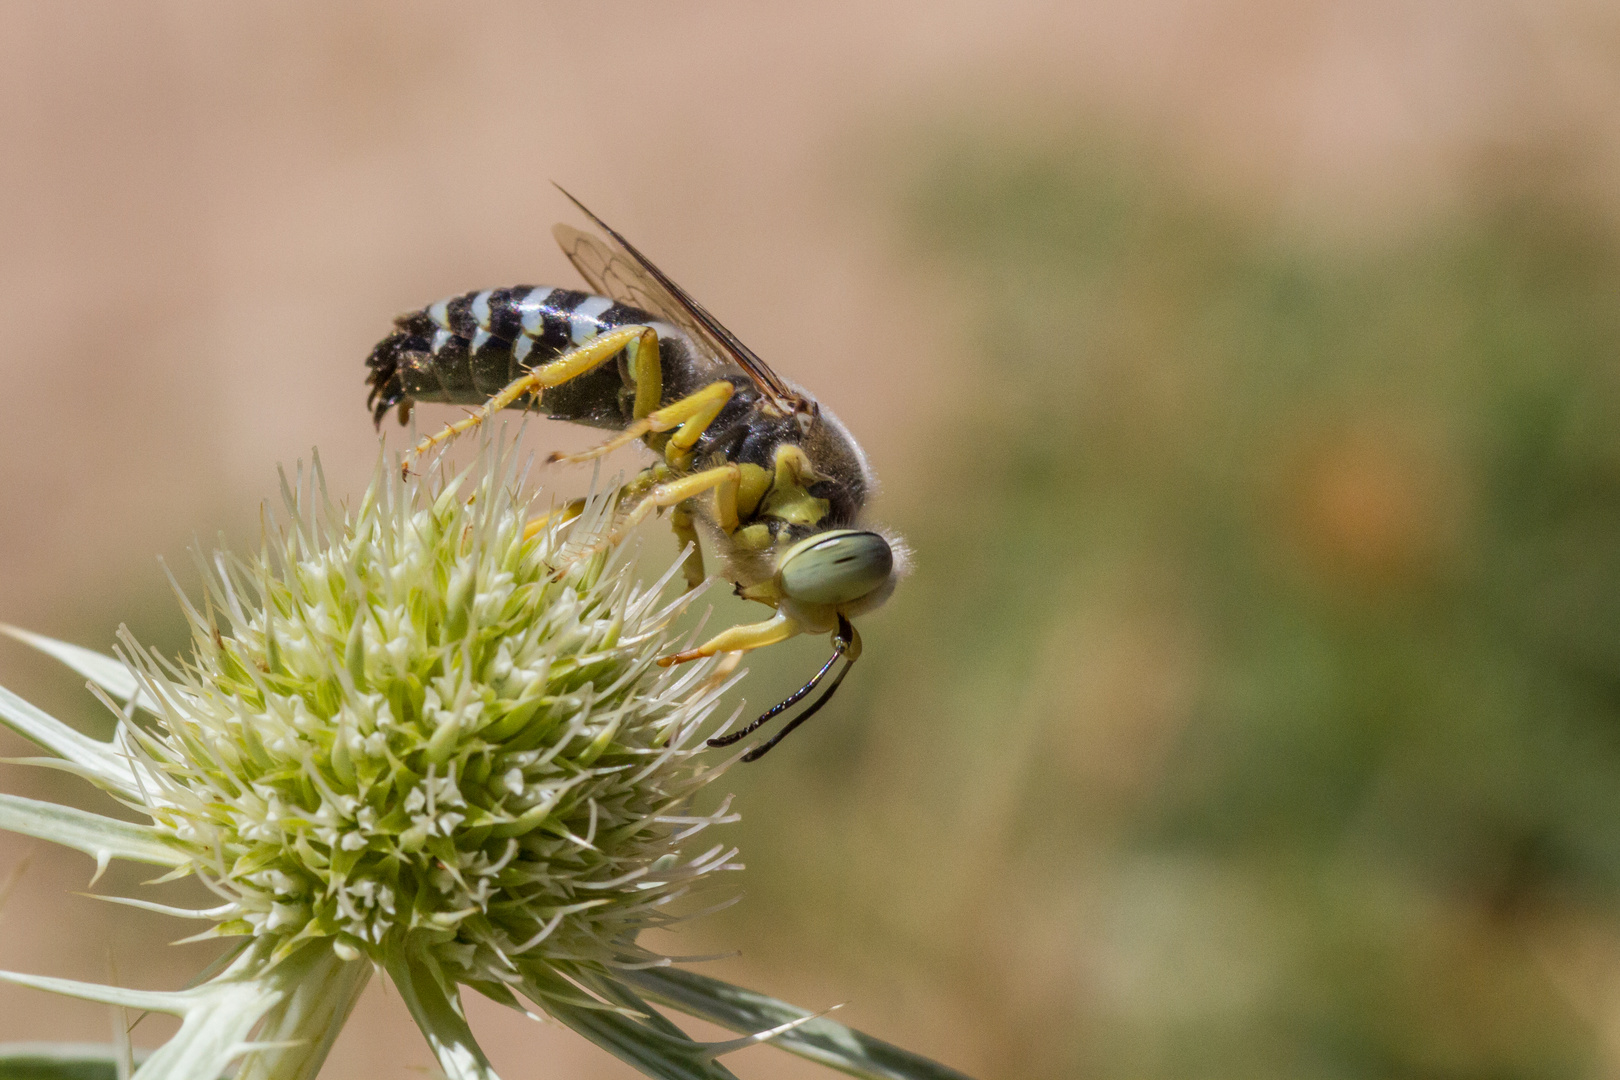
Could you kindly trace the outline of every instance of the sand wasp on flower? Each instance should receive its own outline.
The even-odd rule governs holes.
[[[468,404],[478,411],[423,440],[413,451],[418,456],[509,406],[541,411],[549,417],[618,432],[593,450],[551,459],[584,462],[639,439],[659,457],[619,492],[626,528],[666,508],[678,540],[691,547],[684,570],[690,587],[704,580],[701,531],[739,595],[775,609],[770,619],[727,629],[697,647],[662,659],[664,665],[730,652],[754,650],[805,633],[831,633],[834,654],[804,686],[743,729],[710,742],[729,746],[813,693],[842,656],[844,664],[818,698],[743,760],[756,760],[829,701],[862,650],[852,620],[884,604],[907,568],[907,550],[894,534],[859,523],[875,481],[862,451],[843,425],[807,392],[783,379],[615,230],[564,191],[601,233],[600,238],[559,223],[553,235],[592,291],[523,285],[463,294],[402,316],[367,359],[375,421],[398,405],[402,423],[416,401]]]

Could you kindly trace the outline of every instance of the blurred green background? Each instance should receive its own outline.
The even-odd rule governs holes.
[[[1606,1073],[1613,1024],[1620,822],[1620,242],[1599,215],[1528,164],[1482,170],[1479,208],[1370,251],[1308,241],[1201,197],[1169,169],[1095,134],[1039,146],[948,139],[900,196],[907,248],[957,285],[970,319],[972,396],[938,419],[926,464],[902,498],[918,568],[876,633],[841,702],[763,767],[740,775],[748,855],[755,868],[753,946],[793,957],[806,937],[850,979],[899,967],[942,989],[990,1047],[996,1075],[1024,1077],[1575,1077]]]
[[[362,359],[397,312],[476,287],[575,280],[547,232],[572,212],[545,180],[560,181],[636,242],[783,374],[808,386],[856,432],[886,486],[872,509],[915,548],[916,572],[861,628],[867,652],[831,706],[760,763],[732,772],[745,901],[684,930],[671,952],[742,952],[703,969],[809,1006],[988,1080],[1620,1078],[1620,199],[1620,14],[1595,0],[1356,4],[1303,0],[742,3],[225,3],[24,0],[0,13],[0,620],[104,648],[121,622],[161,649],[183,644],[157,553],[189,588],[188,543],[254,545],[276,472],[319,447],[335,492],[361,491],[379,452],[364,406]],[[0,834],[0,878],[28,864],[0,914],[0,968],[159,987],[182,986],[209,958],[208,946],[164,946],[195,928],[83,898],[90,862]],[[635,1075],[569,1034],[473,1000],[472,1023],[508,1079]],[[397,999],[373,986],[333,1052],[330,1077],[419,1076],[431,1059]],[[105,1039],[105,1011],[0,987],[0,1039]],[[72,677],[0,641],[0,683],[92,730],[106,722]],[[778,701],[826,657],[825,641],[798,640],[751,660],[749,709]],[[731,1059],[747,1078],[826,1075],[763,1046]],[[3,790],[78,799],[82,784],[6,765]],[[537,454],[591,444],[597,433],[536,421],[524,437]],[[716,621],[758,618],[758,608],[721,597]],[[128,892],[144,874],[114,870],[97,888]],[[589,475],[551,470],[543,479],[568,494]]]

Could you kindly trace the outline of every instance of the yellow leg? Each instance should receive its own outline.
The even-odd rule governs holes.
[[[585,505],[585,499],[575,499],[558,509],[531,519],[527,522],[524,532],[524,541],[532,538],[554,523],[566,523],[580,517]]]
[[[716,524],[728,533],[736,529],[738,522],[736,511],[736,494],[740,479],[739,466],[727,464],[654,486],[629,514],[622,529],[627,530],[644,520],[653,510],[673,506],[711,490],[715,490],[716,512]]]
[[[697,588],[704,581],[705,573],[702,551],[694,525],[694,517],[686,502],[674,507],[670,518],[672,527],[676,535],[677,543],[683,547],[690,546],[690,550],[683,565],[683,573],[689,590]]]
[[[603,333],[554,360],[535,368],[512,382],[491,398],[475,413],[422,440],[412,453],[418,457],[440,444],[480,424],[495,412],[514,403],[527,394],[539,395],[546,388],[557,386],[591,371],[633,345],[640,356],[650,354],[657,364],[657,334],[645,326],[625,326]]]
[[[598,541],[598,547],[605,548],[618,544],[627,532],[646,519],[654,510],[675,507],[711,490],[715,491],[716,523],[729,532],[736,530],[738,523],[736,510],[741,471],[735,464],[727,464],[712,469],[643,487],[644,481],[631,483],[620,489],[620,499],[635,498],[638,488],[645,491],[622,522]],[[678,510],[675,522],[677,536],[683,543],[689,538],[695,543],[697,534],[692,530],[690,513]],[[685,567],[689,583],[695,586],[702,582],[702,562],[689,559]],[[659,465],[643,473],[643,477],[667,470]],[[680,517],[685,514],[684,526]]]
[[[662,397],[662,374],[659,342],[656,333],[649,333],[640,338],[627,349],[630,371],[636,387],[633,411],[633,419],[640,420],[657,410]]]
[[[729,628],[698,647],[658,659],[658,664],[665,667],[725,652],[744,652],[781,642],[802,632],[802,627],[794,620],[779,611],[773,618],[762,622]]]
[[[652,433],[680,428],[670,439],[665,455],[671,464],[685,465],[686,454],[735,393],[733,383],[722,380],[708,385],[696,392],[648,414],[628,426],[619,434],[594,448],[572,455],[552,454],[548,461],[576,463],[599,457]],[[638,386],[638,408],[640,403],[640,391]]]

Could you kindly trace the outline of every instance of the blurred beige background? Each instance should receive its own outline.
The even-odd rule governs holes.
[[[124,621],[145,638],[177,648],[159,554],[188,582],[184,551],[194,536],[250,542],[276,473],[319,447],[334,490],[358,492],[379,451],[364,405],[362,358],[395,313],[471,287],[574,280],[548,233],[570,210],[548,181],[559,181],[633,239],[781,371],[813,389],[861,438],[887,485],[877,512],[902,520],[966,394],[985,395],[962,359],[971,333],[959,282],[910,256],[893,211],[936,134],[968,130],[1027,147],[1096,127],[1152,147],[1198,189],[1303,242],[1378,248],[1425,222],[1468,211],[1480,163],[1553,141],[1573,151],[1569,177],[1606,203],[1620,159],[1620,8],[1590,2],[1007,2],[997,3],[377,4],[4,3],[0,22],[0,619],[100,647]],[[188,930],[83,898],[88,862],[0,836],[0,871],[34,857],[0,917],[0,967],[91,979],[115,969],[146,985],[179,986],[205,954],[156,944]],[[973,1002],[910,968],[851,988],[815,957],[837,943],[783,943],[727,963],[722,972],[813,1007],[849,999],[843,1020],[986,1078],[1019,1075],[976,1023]],[[504,1077],[627,1077],[634,1073],[578,1038],[473,1004]],[[396,1000],[375,987],[336,1048],[326,1076],[383,1077],[428,1070],[429,1055]],[[100,1009],[0,989],[0,1039],[104,1039],[109,1021]],[[0,682],[75,719],[92,717],[70,678],[0,644]],[[765,1048],[734,1059],[743,1076],[809,1077],[818,1070]],[[1064,994],[1061,965],[1025,941],[1030,978]],[[533,446],[576,445],[581,437],[536,424],[526,436]],[[8,790],[42,790],[49,778],[11,768]],[[723,944],[729,914],[701,933]],[[770,763],[792,769],[792,744]]]

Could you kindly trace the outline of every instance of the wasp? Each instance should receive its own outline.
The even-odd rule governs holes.
[[[833,655],[799,690],[739,731],[709,741],[718,747],[738,741],[812,694],[842,657],[844,664],[816,700],[742,760],[756,761],[828,702],[862,652],[852,620],[884,604],[907,569],[906,549],[895,534],[859,523],[875,481],[862,450],[841,422],[805,390],[781,377],[627,240],[564,190],[601,236],[558,224],[553,235],[591,291],[524,285],[466,293],[401,316],[368,358],[370,399],[377,425],[394,406],[404,423],[414,401],[478,405],[477,410],[417,444],[417,457],[509,406],[541,411],[549,417],[617,432],[592,450],[549,459],[581,463],[640,439],[658,458],[620,492],[630,507],[625,528],[667,508],[678,541],[689,550],[683,569],[692,588],[704,581],[701,530],[738,594],[775,610],[768,620],[728,628],[697,647],[660,659],[662,665],[769,646],[803,633],[831,633]]]

